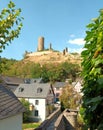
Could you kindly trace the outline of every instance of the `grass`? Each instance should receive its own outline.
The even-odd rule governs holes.
[[[41,124],[39,123],[23,123],[23,127],[22,125],[23,130],[29,128],[36,128]]]

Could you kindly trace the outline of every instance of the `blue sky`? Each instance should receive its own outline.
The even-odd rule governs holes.
[[[68,51],[71,52],[80,52],[83,47],[84,42],[83,40],[85,36],[86,26],[88,24],[91,22],[91,19],[99,16],[99,11],[103,6],[103,1],[101,0],[11,0],[16,4],[16,8],[21,8],[22,10],[21,16],[25,17],[24,18],[23,23],[23,27],[20,36],[16,39],[8,46],[6,48],[1,54],[2,57],[5,57],[11,59],[11,58],[19,60],[23,59],[23,55],[26,51],[31,52],[35,52],[37,51],[38,39],[39,36],[43,36],[45,39],[45,48],[48,48],[50,43],[52,43],[52,45],[53,49],[58,50],[62,52],[64,48],[68,47]],[[0,12],[3,8],[7,7],[9,0],[0,0]]]

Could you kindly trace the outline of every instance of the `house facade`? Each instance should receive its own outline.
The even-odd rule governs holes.
[[[5,118],[1,120],[0,121],[0,130],[22,130],[22,113],[12,116],[8,117],[9,118]]]
[[[22,115],[25,110],[25,109],[21,103],[13,93],[13,92],[8,89],[8,88],[1,84],[0,85],[0,130],[22,130]]]
[[[55,82],[53,85],[55,96],[55,102],[58,103],[59,102],[59,98],[62,93],[63,86],[64,87],[69,83],[65,82]]]
[[[82,80],[80,79],[75,82],[72,82],[73,88],[74,86],[74,91],[75,91],[81,95],[83,95],[82,90],[83,86],[82,85]]]
[[[49,116],[53,110],[54,100],[54,92],[52,86],[48,83],[33,83],[31,84],[20,84],[18,88],[16,89],[14,93],[15,93],[15,94],[19,99],[23,98],[28,101],[29,101],[30,104],[31,116],[28,118],[32,121],[37,121],[35,122],[41,121],[41,122],[45,120],[47,116]]]

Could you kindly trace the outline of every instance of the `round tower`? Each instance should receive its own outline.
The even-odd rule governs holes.
[[[43,51],[44,49],[44,37],[39,37],[38,40],[38,51]]]

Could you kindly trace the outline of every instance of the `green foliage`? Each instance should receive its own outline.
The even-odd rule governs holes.
[[[72,64],[67,62],[62,63],[57,65],[52,64],[48,64],[46,67],[46,65],[42,66],[41,71],[42,71],[41,74],[42,79],[43,77],[44,82],[48,82],[49,81],[53,82],[58,81],[64,81],[68,78],[72,79],[73,80],[77,79],[76,78],[76,73],[80,71],[80,67],[76,64]]]
[[[84,120],[84,109],[81,107],[79,110],[77,117],[78,125],[80,130],[86,130],[88,129],[86,128],[87,129],[83,128],[85,127]]]
[[[30,105],[30,103],[24,99],[23,98],[20,100],[23,105],[26,109],[26,112],[23,113],[23,122],[28,122],[29,121],[29,117],[31,113],[29,109]]]
[[[79,107],[80,104],[79,104],[81,97],[78,93],[74,91],[73,86],[69,85],[67,86],[65,86],[62,90],[62,95],[60,96],[61,108],[63,110],[67,108],[72,109],[77,109],[75,108]]]
[[[10,1],[7,8],[5,8],[1,11],[0,16],[0,52],[2,52],[6,45],[9,45],[9,42],[10,44],[13,39],[14,41],[14,38],[19,36],[21,28],[22,28],[22,21],[20,21],[24,18],[20,17],[20,15],[21,9],[15,9],[15,4],[11,1]]]
[[[46,111],[47,109],[49,116],[55,109],[54,105],[52,105],[48,104],[46,108]]]
[[[1,75],[3,72],[4,76],[7,72],[8,73],[8,72],[11,68],[11,66],[13,66],[17,61],[13,59],[11,59],[1,58],[0,61],[0,69]],[[9,73],[10,77],[11,75],[11,73]],[[12,70],[11,69],[11,71],[12,71]]]
[[[36,64],[32,62],[28,62],[26,63],[22,61],[18,61],[10,59],[10,60],[3,58],[1,58],[2,73],[2,75],[13,76],[17,76],[23,78],[39,78],[41,74],[40,65],[38,64]]]
[[[34,128],[34,129],[40,126],[40,123],[24,123],[23,126],[23,130],[25,129],[29,129]]]
[[[50,82],[61,81],[65,81],[67,79],[71,79],[72,81],[75,80],[77,72],[81,71],[80,70],[80,67],[78,65],[69,63],[67,62],[62,63],[57,65],[53,64],[46,64],[41,66],[39,63],[29,62],[31,61],[27,62],[23,61],[25,60],[17,61],[13,59],[11,59],[1,58],[1,63],[2,75],[13,76],[17,76],[23,78],[38,78],[42,77],[44,82]]]
[[[41,71],[41,75],[43,82],[49,82],[49,74],[48,76],[49,73],[47,68],[45,67],[47,66],[43,66]]]
[[[85,42],[86,41],[84,48],[86,49],[82,52],[83,63],[82,61],[82,67],[83,69],[82,74],[84,82],[83,87],[84,85],[83,90],[84,95],[83,98],[83,106],[85,111],[84,114],[84,118],[86,123],[91,130],[98,129],[98,130],[102,130],[103,128],[103,110],[102,112],[103,104],[103,10],[100,10],[100,14],[98,18],[94,19],[93,20],[89,25],[87,25],[88,30],[86,32]]]

